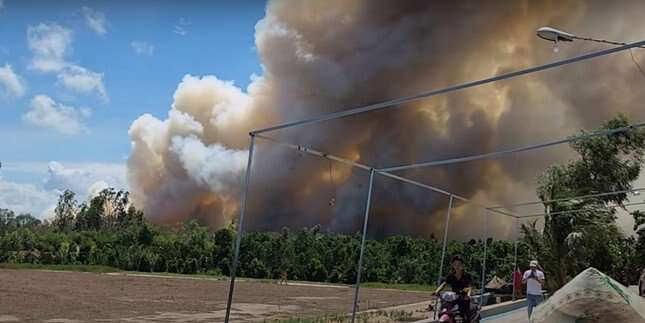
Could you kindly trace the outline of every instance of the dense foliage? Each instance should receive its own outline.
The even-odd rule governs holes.
[[[107,189],[86,203],[78,204],[70,190],[61,195],[53,221],[44,223],[27,214],[17,215],[8,210],[0,210],[0,262],[47,264],[107,265],[126,270],[183,273],[196,273],[229,274],[235,236],[233,225],[213,232],[193,221],[178,227],[161,227],[149,223],[140,211],[129,205],[127,192]],[[285,271],[289,279],[325,282],[354,283],[360,236],[322,233],[318,226],[294,232],[284,229],[280,232],[259,233],[255,232],[247,233],[242,240],[239,273],[242,277],[278,279]],[[437,280],[441,250],[441,242],[405,236],[393,236],[380,240],[367,240],[363,281],[393,283],[434,284]],[[489,240],[488,278],[497,275],[509,279],[513,264],[513,242]],[[447,254],[463,254],[470,270],[479,280],[483,253],[483,242],[474,240],[467,242],[451,241]],[[521,263],[527,263],[526,255],[521,251]]]
[[[547,284],[552,290],[562,286],[578,273],[591,265],[624,283],[636,283],[639,270],[645,266],[645,233],[642,229],[645,219],[642,212],[636,211],[632,213],[636,222],[634,229],[637,233],[636,237],[624,237],[616,225],[616,211],[622,208],[629,196],[627,193],[615,194],[586,198],[568,199],[574,197],[609,192],[630,190],[641,172],[645,150],[645,131],[636,128],[629,131],[617,132],[607,136],[588,137],[570,144],[579,157],[566,163],[551,166],[539,178],[538,196],[543,202],[546,214],[544,229],[539,231],[535,226],[524,226],[524,233],[533,255],[540,259],[547,273]],[[629,123],[624,116],[621,115],[605,123],[602,129],[614,129],[627,127]]]

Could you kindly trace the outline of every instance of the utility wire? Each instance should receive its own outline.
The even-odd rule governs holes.
[[[623,46],[627,44],[628,43],[623,42],[619,42],[602,39],[596,39],[587,37],[575,36],[571,38],[582,40],[595,42],[600,43],[615,45]],[[629,53],[632,61],[636,66],[643,77],[645,77],[645,72],[641,66],[635,58],[631,49],[629,49]],[[645,48],[645,47],[641,46],[637,47],[640,48]]]
[[[629,51],[631,58],[634,63],[638,68],[642,76],[645,77],[645,72],[641,66],[637,61],[634,56],[631,50],[631,48]]]

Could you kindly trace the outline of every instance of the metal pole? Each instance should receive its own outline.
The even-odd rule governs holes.
[[[439,284],[440,286],[443,273],[443,268],[445,260],[445,256],[447,248],[447,240],[451,215],[451,211],[453,203],[453,195],[450,195],[449,204],[449,205],[446,216],[442,247],[441,264],[439,269],[438,286]]]
[[[451,215],[451,211],[454,197],[451,193],[449,200],[449,205],[446,216],[444,231],[442,247],[442,252],[438,278],[437,282],[437,286],[441,285],[441,282],[443,274],[443,268],[445,260],[445,256],[447,248],[447,239],[449,230],[449,226]],[[438,305],[438,299],[436,299],[435,304],[435,309],[433,315],[435,319],[437,318],[438,308],[437,303]]]
[[[240,214],[235,248],[230,280],[225,318],[225,323],[229,322],[233,296],[235,285],[236,272],[239,258],[240,247],[243,230],[243,225],[246,208],[247,198],[250,180],[255,140],[255,136],[251,134],[250,144],[244,186],[242,192]]]
[[[480,300],[480,309],[483,307],[485,287],[486,260],[487,258],[487,243],[489,232],[489,212],[485,211],[484,219],[485,221],[484,245],[484,255],[482,267],[481,285]]]
[[[517,265],[517,251],[518,247],[519,229],[519,219],[516,218],[514,224],[515,229],[514,250],[514,258],[512,274],[513,280],[512,278],[513,284],[513,293],[512,300],[515,301],[516,299],[516,284],[514,280],[515,278],[515,273],[518,268]]]
[[[359,257],[357,275],[356,279],[354,296],[352,314],[352,318],[351,322],[354,323],[356,318],[357,307],[359,292],[360,282],[361,278],[362,264],[364,252],[366,237],[369,215],[373,185],[373,181],[375,172],[373,168],[370,172],[368,192],[365,211],[363,228],[361,242],[360,253]]]

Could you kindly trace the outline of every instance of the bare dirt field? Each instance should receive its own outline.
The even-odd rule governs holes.
[[[64,272],[29,270],[0,270],[0,322],[83,322],[87,321],[120,322],[222,322],[225,310],[228,284],[228,280],[218,280],[145,276],[141,275]],[[272,283],[242,281],[237,283],[233,317],[235,322],[265,321],[269,322],[282,318],[307,317],[331,314],[344,314],[350,312],[353,289],[348,288],[299,285],[282,286]],[[390,307],[427,301],[431,296],[425,293],[363,288],[361,292],[361,305],[363,310]],[[416,305],[417,312],[422,305]]]

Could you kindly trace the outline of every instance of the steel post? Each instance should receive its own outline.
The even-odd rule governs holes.
[[[518,240],[519,236],[519,219],[515,219],[514,224],[515,229],[514,250],[513,275],[512,273],[513,281],[513,293],[512,300],[515,301],[516,299],[516,290],[514,278],[515,278],[515,272],[518,269],[517,260]]]
[[[252,164],[255,142],[255,136],[251,135],[248,158],[244,186],[242,192],[240,213],[233,261],[231,271],[230,284],[228,294],[227,304],[225,316],[225,323],[229,322],[235,285],[236,272],[239,259],[240,247],[243,231],[243,226],[246,209],[247,199],[250,181]]]
[[[357,307],[358,301],[362,267],[365,245],[367,229],[368,224],[370,207],[371,203],[371,199],[373,187],[373,181],[375,172],[373,168],[370,172],[369,183],[363,226],[361,242],[360,252],[359,256],[357,274],[356,278],[354,296],[352,314],[352,318],[351,322],[354,323],[356,318]]]
[[[489,212],[485,210],[484,218],[485,222],[484,239],[484,256],[482,266],[481,282],[480,301],[480,305],[479,303],[480,308],[483,306],[485,287],[486,259],[487,261],[487,245],[489,233]]]
[[[450,195],[449,202],[449,204],[446,216],[444,231],[442,249],[441,261],[439,270],[438,285],[441,283],[442,276],[443,274],[443,268],[445,261],[445,256],[447,248],[447,240],[449,229],[449,225],[451,217],[451,211],[453,203],[453,195]]]

